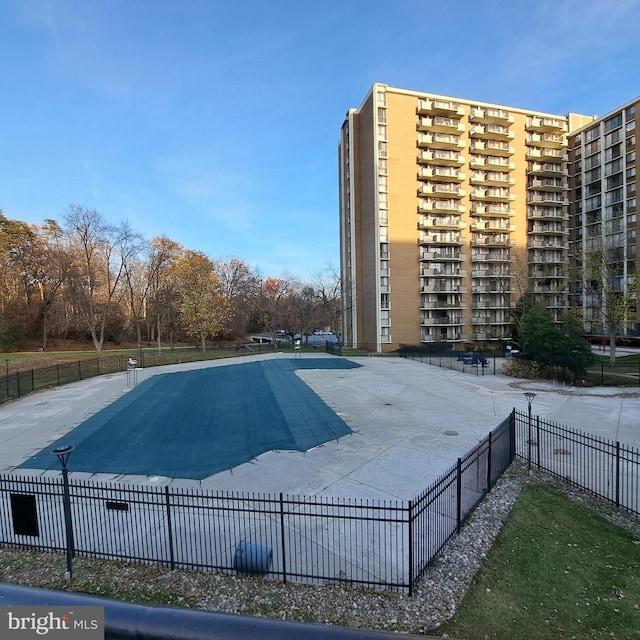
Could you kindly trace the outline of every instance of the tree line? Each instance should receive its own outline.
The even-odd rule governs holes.
[[[165,236],[146,240],[125,221],[110,225],[98,210],[71,204],[60,223],[52,218],[32,225],[8,218],[0,210],[0,350],[18,349],[25,342],[36,343],[44,350],[51,339],[90,340],[99,354],[107,342],[165,345],[195,341],[204,348],[207,340],[239,340],[249,332],[268,332],[276,343],[276,331],[284,329],[289,335],[306,334],[317,328],[340,330],[340,283],[338,275],[330,270],[305,283],[291,275],[265,276],[238,257],[213,258],[200,251],[191,250]]]

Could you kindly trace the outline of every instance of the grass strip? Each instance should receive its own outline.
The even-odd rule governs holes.
[[[590,510],[573,502],[549,485],[533,484],[525,487],[501,533],[454,617],[438,629],[438,633],[472,640],[631,639],[640,637],[640,541],[631,533],[609,522]]]

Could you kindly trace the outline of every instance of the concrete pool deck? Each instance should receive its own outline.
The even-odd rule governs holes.
[[[443,369],[423,363],[389,357],[348,358],[362,366],[347,370],[308,369],[296,372],[355,432],[307,451],[271,451],[241,465],[200,480],[173,479],[157,475],[138,476],[73,472],[73,455],[68,463],[72,478],[211,489],[227,491],[276,493],[387,500],[408,500],[418,494],[498,425],[515,408],[526,411],[525,391],[534,391],[533,414],[602,437],[640,448],[640,388],[573,388],[545,382],[519,380],[500,374],[480,376]],[[0,406],[0,472],[15,475],[59,475],[59,470],[15,469],[21,464],[129,391],[127,373],[94,378],[31,395]],[[245,356],[240,361],[220,360],[137,370],[137,382],[162,373],[218,366],[232,366],[256,359],[291,357],[284,354]],[[313,358],[333,358],[327,354],[312,354]]]

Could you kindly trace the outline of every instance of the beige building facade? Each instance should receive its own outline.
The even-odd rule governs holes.
[[[554,313],[569,307],[569,259],[568,134],[594,120],[574,113],[563,116],[373,84],[359,108],[347,111],[338,147],[341,266],[343,289],[343,343],[380,352],[396,350],[400,344],[452,343],[454,349],[470,345],[487,348],[503,346],[510,339],[511,308],[529,285]]]

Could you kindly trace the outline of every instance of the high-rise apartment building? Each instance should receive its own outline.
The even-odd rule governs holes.
[[[361,345],[376,351],[394,350],[402,343],[477,343],[481,346],[500,345],[510,337],[510,308],[528,285],[556,312],[568,307],[569,216],[567,134],[594,119],[576,114],[558,115],[399,89],[375,83],[358,109],[348,110],[339,141],[339,165],[341,268],[343,288],[343,342],[348,345]]]
[[[634,302],[638,263],[638,242],[637,197],[639,182],[636,166],[636,131],[640,125],[640,97],[633,100],[572,133],[569,137],[570,235],[570,304],[581,312],[586,332],[595,334],[624,333],[636,329],[640,318]]]

